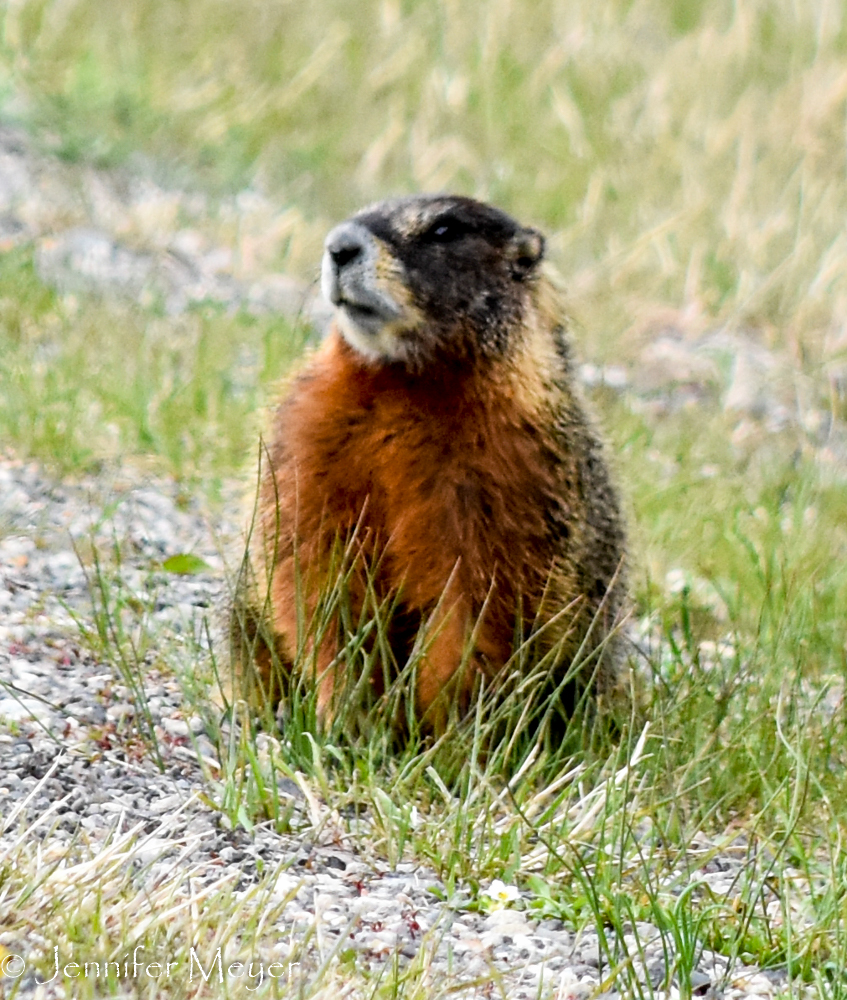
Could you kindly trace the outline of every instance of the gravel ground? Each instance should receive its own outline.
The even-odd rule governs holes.
[[[263,960],[284,962],[300,939],[311,937],[310,953],[316,965],[342,935],[364,960],[377,965],[396,953],[411,959],[421,946],[432,949],[432,968],[450,974],[457,983],[500,972],[510,998],[588,997],[607,977],[596,933],[576,935],[557,920],[533,920],[513,906],[486,914],[462,910],[462,892],[446,905],[447,888],[433,872],[413,864],[388,865],[340,847],[338,832],[330,822],[317,842],[258,828],[253,836],[227,828],[197,794],[206,790],[196,753],[214,759],[215,751],[198,718],[184,718],[178,682],[154,670],[147,677],[146,693],[164,761],[164,772],[127,735],[135,711],[130,690],[80,642],[80,624],[90,627],[92,610],[87,580],[73,546],[118,544],[123,552],[121,570],[130,586],[151,578],[149,566],[183,550],[202,556],[213,569],[203,576],[156,575],[155,617],[168,629],[190,629],[220,601],[224,567],[208,520],[197,506],[180,502],[174,484],[89,481],[73,484],[52,482],[37,466],[8,457],[0,461],[0,679],[0,814],[13,820],[0,840],[0,854],[18,837],[20,820],[43,817],[44,852],[81,837],[95,857],[115,834],[140,825],[133,857],[146,866],[143,878],[151,887],[176,864],[190,872],[194,890],[224,880],[237,893],[248,894],[262,870],[277,869],[276,896],[292,895],[283,912],[286,944]],[[738,966],[728,970],[725,958],[704,951],[690,982],[701,995],[770,997],[787,986],[786,974]],[[729,893],[748,857],[743,843],[715,858],[705,840],[689,856],[687,876],[708,884],[715,894]],[[664,981],[668,960],[659,930],[644,923],[634,929],[643,948],[643,975],[656,987]],[[34,930],[30,935],[0,934],[0,941],[12,955],[50,955],[53,946]],[[36,987],[34,971],[22,978],[18,996],[64,996],[63,986]],[[309,806],[301,789],[287,781],[295,830]],[[99,518],[104,508],[115,511],[106,523]],[[459,996],[487,995],[472,987]],[[635,936],[625,943],[636,954]]]
[[[330,822],[316,841],[259,828],[253,835],[228,828],[199,795],[206,790],[198,755],[214,761],[215,749],[198,717],[185,717],[179,685],[170,672],[150,666],[145,690],[165,769],[160,770],[133,735],[134,697],[111,663],[101,662],[81,636],[96,627],[90,587],[77,552],[120,553],[119,578],[172,640],[198,633],[226,591],[222,546],[238,537],[238,525],[207,513],[169,481],[149,481],[129,468],[78,482],[55,482],[36,465],[7,454],[0,461],[0,813],[4,818],[0,860],[26,824],[44,818],[35,831],[45,857],[74,841],[95,857],[109,850],[116,836],[134,830],[130,857],[143,865],[138,879],[153,890],[165,872],[184,871],[194,887],[226,884],[246,900],[261,871],[275,870],[286,940],[262,960],[283,962],[308,940],[303,966],[318,965],[340,940],[376,967],[398,953],[407,961],[423,947],[432,950],[432,968],[465,983],[499,972],[505,996],[581,998],[607,986],[597,934],[576,935],[559,921],[529,919],[517,902],[487,914],[462,909],[462,891],[452,898],[433,872],[411,864],[390,865],[348,850]],[[41,276],[65,292],[92,290],[147,301],[158,298],[175,314],[197,299],[211,298],[236,308],[306,310],[320,326],[327,312],[308,298],[308,287],[286,277],[235,268],[231,251],[215,246],[203,222],[203,200],[91,170],[74,170],[34,151],[22,133],[0,128],[0,249],[32,242]],[[642,376],[655,381],[642,389],[672,400],[667,386],[676,379],[682,406],[694,392],[708,392],[715,375],[712,340],[696,355],[671,332],[654,343]],[[784,971],[760,972],[704,951],[690,980],[695,993],[706,996],[774,996],[788,985]],[[715,857],[706,841],[686,859],[685,877],[707,883],[716,895],[729,894],[749,856],[744,843]],[[641,924],[627,944],[644,979],[657,986],[665,980],[669,953],[658,929]],[[782,402],[746,398],[738,374],[727,403],[777,425],[792,417]],[[225,208],[246,223],[261,218],[278,235],[281,213],[251,193]],[[0,934],[6,952],[30,957],[52,953],[52,944],[34,929]],[[155,570],[167,557],[185,552],[202,557],[210,571],[185,577]],[[30,969],[19,980],[18,998],[65,996],[61,982],[39,988]],[[293,830],[314,805],[302,788],[289,781]],[[624,369],[598,370],[585,366],[584,377],[620,388],[628,381]],[[492,995],[477,985],[469,985],[456,996]],[[751,351],[760,370],[777,363]]]

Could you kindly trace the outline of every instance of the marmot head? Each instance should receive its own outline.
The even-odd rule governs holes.
[[[436,195],[389,200],[366,208],[332,230],[326,238],[322,269],[322,292],[335,307],[340,334],[367,360],[377,363],[399,363],[418,371],[434,360],[494,357],[506,351],[515,330],[520,328],[544,249],[544,238],[534,229],[522,227],[506,214],[490,206],[465,197]]]

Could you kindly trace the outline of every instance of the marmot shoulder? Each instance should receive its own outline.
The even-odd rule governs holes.
[[[308,624],[338,572],[339,552],[355,565],[347,577],[352,621],[377,603],[395,608],[388,630],[393,668],[402,668],[423,629],[423,654],[416,673],[416,710],[427,727],[443,730],[449,705],[467,710],[479,679],[494,683],[514,652],[516,636],[536,636],[538,657],[546,657],[554,685],[571,671],[603,692],[615,684],[622,655],[617,630],[626,595],[625,526],[601,441],[577,386],[560,295],[543,270],[544,238],[494,207],[460,196],[422,196],[386,201],[363,210],[328,233],[322,265],[322,290],[336,310],[327,340],[307,358],[277,409],[268,445],[251,552],[255,590],[242,604],[272,637],[273,657],[255,657],[265,688],[279,698],[307,659],[317,680],[319,713],[328,716],[346,669],[344,624],[340,619],[317,636]]]

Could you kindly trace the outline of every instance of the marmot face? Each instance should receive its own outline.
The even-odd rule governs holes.
[[[508,348],[510,332],[520,328],[529,287],[535,277],[544,252],[544,238],[535,230],[522,227],[502,211],[468,198],[449,196],[422,196],[385,201],[365,209],[332,230],[326,240],[322,268],[322,291],[337,309],[338,326],[345,340],[366,360],[373,363],[397,363],[416,371],[433,361],[501,356]]]

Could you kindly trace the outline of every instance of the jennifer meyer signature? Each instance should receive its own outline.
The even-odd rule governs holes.
[[[57,945],[53,951],[52,974],[43,979],[35,978],[35,983],[40,986],[54,981],[78,978],[108,978],[127,979],[172,977],[180,974],[171,972],[185,965],[185,961],[149,961],[139,956],[143,949],[139,946],[134,949],[131,959],[128,953],[121,961],[64,961]],[[266,976],[270,979],[291,978],[292,972],[300,963],[271,963],[266,969],[262,962],[233,962],[225,966],[220,947],[205,968],[195,950],[191,946],[187,963],[188,981],[193,982],[195,978],[223,983],[226,978],[247,978],[255,980],[255,985],[246,989],[257,990]],[[0,974],[11,979],[18,979],[26,972],[27,962],[22,956],[6,952],[0,961]]]

